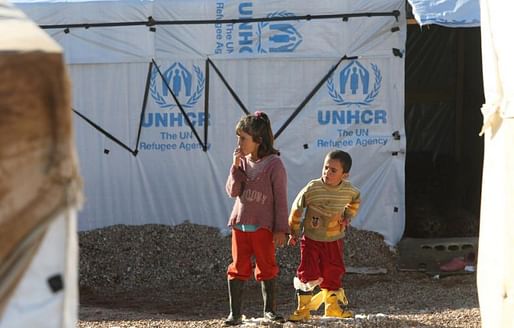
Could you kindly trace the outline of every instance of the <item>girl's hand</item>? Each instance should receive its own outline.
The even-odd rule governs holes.
[[[243,156],[243,154],[240,147],[239,146],[234,150],[233,155],[233,165],[237,167],[240,167],[241,163],[241,159]]]
[[[286,237],[285,233],[277,232],[275,233],[273,233],[273,241],[275,245],[275,247],[282,247],[284,246],[286,241]]]

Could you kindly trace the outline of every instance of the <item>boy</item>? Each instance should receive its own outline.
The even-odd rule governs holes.
[[[337,301],[348,304],[341,285],[341,279],[345,271],[343,259],[343,238],[346,227],[358,211],[360,203],[360,192],[347,180],[352,163],[352,159],[348,153],[340,150],[335,150],[327,154],[324,161],[321,177],[311,181],[300,191],[293,203],[289,218],[290,234],[289,245],[295,245],[297,238],[301,237],[300,243],[301,259],[294,282],[299,306],[289,318],[290,321],[308,320],[310,316],[310,310],[316,310],[323,301],[325,304],[325,317],[331,317],[344,318],[351,317],[352,313],[341,309]],[[319,285],[322,291],[314,297],[312,295],[313,289]]]

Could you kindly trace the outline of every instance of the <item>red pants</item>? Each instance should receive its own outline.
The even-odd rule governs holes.
[[[330,242],[322,242],[313,240],[306,237],[302,236],[300,247],[301,251],[301,257],[300,264],[297,270],[297,276],[301,282],[305,283],[310,281],[317,280],[320,276],[324,279],[319,287],[330,290],[338,290],[341,286],[341,279],[346,271],[343,260],[343,244],[342,239]]]
[[[244,232],[236,229],[232,229],[232,257],[233,261],[228,267],[227,271],[228,279],[232,279],[247,280],[251,278],[253,268],[252,263],[252,256],[255,256],[256,265],[254,274],[257,281],[269,280],[274,278],[278,275],[279,269],[276,263],[275,256],[275,249],[273,241],[273,233],[266,229],[261,228],[254,232]]]

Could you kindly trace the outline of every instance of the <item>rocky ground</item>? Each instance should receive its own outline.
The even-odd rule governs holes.
[[[80,233],[80,319],[78,327],[221,327],[228,312],[225,270],[230,261],[230,236],[224,236],[215,228],[185,223],[174,227],[159,225],[129,226],[116,226]],[[385,245],[380,235],[366,231],[361,231],[351,228],[345,239],[345,260],[349,273],[343,278],[344,287],[350,303],[348,308],[356,314],[353,319],[337,320],[322,318],[322,309],[315,313],[312,320],[299,324],[290,323],[276,324],[259,320],[262,306],[260,287],[255,281],[248,282],[245,287],[243,310],[246,316],[245,326],[302,327],[480,327],[480,323],[475,274],[468,274],[434,277],[418,272],[398,272],[396,268],[397,254]],[[277,250],[277,256],[281,269],[279,280],[278,311],[285,315],[291,313],[296,306],[292,282],[299,259],[299,247],[285,247]]]

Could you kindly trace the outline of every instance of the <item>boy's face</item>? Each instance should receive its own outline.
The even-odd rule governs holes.
[[[348,177],[348,173],[344,172],[340,160],[325,158],[322,173],[322,178],[325,184],[332,186],[336,186],[340,184],[342,180]]]

